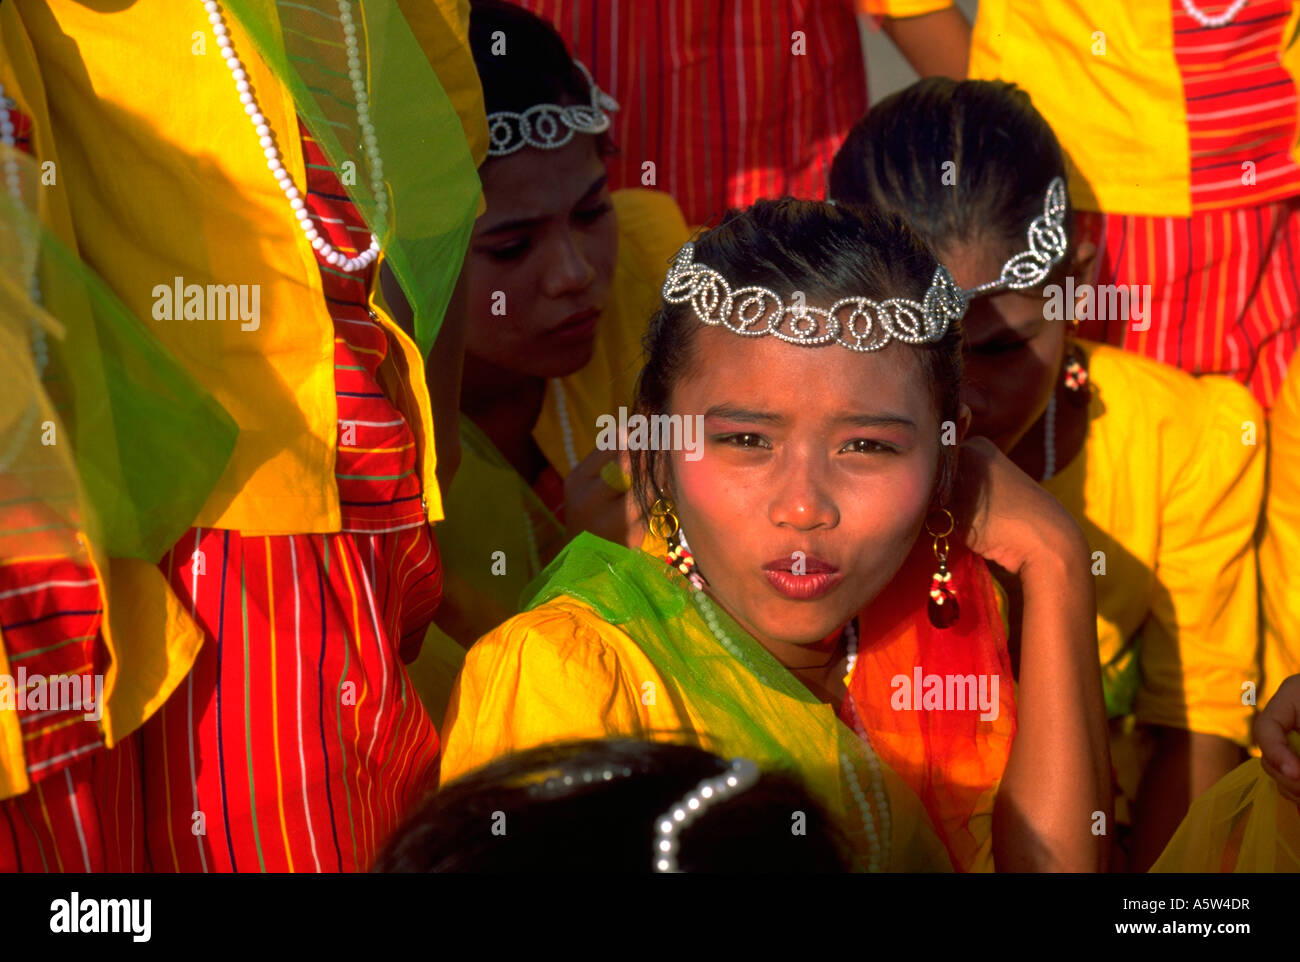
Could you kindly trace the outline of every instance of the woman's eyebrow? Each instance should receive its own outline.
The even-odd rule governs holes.
[[[707,409],[705,416],[746,423],[777,424],[783,423],[785,417],[775,413],[743,408],[732,404],[720,404]]]
[[[606,185],[608,181],[608,174],[602,174],[593,182],[579,199],[574,206],[579,206],[600,192]]]
[[[903,427],[913,429],[917,426],[913,420],[902,415],[887,412],[878,414],[864,413],[843,413],[836,418],[835,422],[860,427]]]
[[[502,233],[534,227],[543,223],[548,219],[545,215],[525,218],[520,218],[502,222],[480,232],[480,238]]]
[[[550,215],[540,215],[532,217],[518,218],[502,222],[478,233],[480,238],[513,231],[527,229],[541,225],[548,219]],[[608,179],[608,174],[601,174],[575,203],[575,207],[580,206],[602,190],[606,186]]]

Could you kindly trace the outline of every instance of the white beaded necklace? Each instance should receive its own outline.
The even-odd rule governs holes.
[[[878,758],[871,745],[869,736],[861,720],[853,695],[850,691],[846,696],[849,704],[854,730],[865,747],[865,754],[871,774],[871,788],[881,820],[880,830],[886,856],[891,837],[891,816],[888,801],[883,790],[883,777]],[[851,678],[858,656],[858,639],[855,619],[846,626],[845,631],[847,636],[846,681]],[[845,757],[841,755],[841,764],[847,767],[850,781],[850,788],[861,809],[866,810],[865,799],[852,766]],[[874,826],[864,817],[868,835],[872,843],[873,857],[878,866],[869,870],[880,871],[878,850],[879,846],[873,833]]]
[[[858,779],[853,759],[846,753],[840,753],[841,770],[846,774],[849,788],[858,809],[870,849],[868,872],[881,872],[888,863],[891,829],[890,807],[883,788],[883,776],[878,759],[870,743],[869,737],[861,723],[850,693],[849,698],[854,720],[854,728],[870,772],[871,790],[880,819],[880,830],[878,834],[870,803]],[[746,658],[743,652],[728,636],[720,623],[715,609],[702,588],[696,586],[692,593],[694,601],[700,609],[711,632],[726,651],[749,670],[762,683],[770,688],[775,688],[760,669]],[[856,662],[857,650],[857,633],[849,623],[849,671]]]
[[[236,54],[217,0],[202,0],[218,45],[235,82],[242,103],[257,133],[269,168],[276,179],[307,238],[313,247],[327,263],[345,272],[354,273],[367,269],[374,263],[380,251],[379,240],[372,233],[369,248],[356,257],[350,257],[332,247],[312,222],[303,197],[284,166],[272,132],[253,92],[244,66]],[[386,213],[388,204],[375,132],[369,117],[369,109],[356,36],[356,28],[348,0],[338,0],[339,16],[345,39],[348,69],[356,101],[357,118],[370,170],[376,208],[382,221]]]
[[[578,461],[572,429],[568,415],[564,392],[560,379],[552,378],[550,383],[555,394],[557,411],[559,418],[564,450],[569,463],[570,472],[577,467]]]
[[[1182,5],[1187,14],[1197,21],[1202,26],[1208,28],[1217,28],[1231,23],[1246,4],[1247,0],[1236,0],[1223,12],[1215,16],[1211,17],[1196,7],[1192,0],[1181,0]]]
[[[5,95],[3,85],[0,85],[0,143],[5,149],[4,171],[7,188],[17,207],[22,207],[21,177],[17,153],[16,128],[9,116],[8,100]],[[36,364],[38,377],[43,375],[49,363],[49,349],[45,331],[34,316],[30,319],[31,337],[31,348]],[[30,281],[30,295],[33,303],[40,305],[42,301],[38,274],[34,269]]]
[[[1056,470],[1056,452],[1055,429],[1057,402],[1056,403],[1055,387],[1048,401],[1044,419],[1044,469],[1041,481],[1046,481],[1054,475]]]

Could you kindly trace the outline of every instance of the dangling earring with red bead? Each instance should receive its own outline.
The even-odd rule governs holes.
[[[1067,390],[1067,397],[1077,406],[1086,406],[1090,400],[1091,392],[1089,373],[1077,349],[1071,345],[1063,367],[1064,385]]]
[[[667,556],[668,563],[679,571],[697,588],[703,589],[704,585],[703,577],[696,571],[696,562],[687,544],[683,533],[679,531],[675,544],[671,544]]]
[[[934,532],[927,520],[926,531],[933,539],[933,551],[939,568],[932,576],[929,592],[928,614],[932,624],[937,628],[946,629],[956,622],[960,613],[955,590],[952,584],[952,576],[946,565],[949,550],[948,537],[955,528],[955,519],[947,508],[938,508],[946,516],[947,526],[940,532]]]
[[[674,510],[673,502],[662,493],[651,508],[649,525],[651,532],[665,541],[668,547],[666,558],[669,565],[677,570],[699,589],[704,587],[703,578],[695,570],[696,562],[689,549]]]

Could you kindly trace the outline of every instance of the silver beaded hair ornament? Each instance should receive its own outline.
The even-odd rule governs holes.
[[[1051,271],[1067,252],[1068,242],[1064,225],[1067,199],[1065,182],[1057,176],[1050,182],[1044,200],[1043,214],[1033,219],[1027,231],[1028,249],[1016,254],[1004,264],[998,278],[964,292],[967,299],[1003,290],[1021,290],[1035,287],[1044,281]]]
[[[761,774],[758,764],[750,759],[738,758],[730,761],[727,771],[720,775],[703,780],[656,820],[655,846],[653,868],[656,873],[675,873],[679,871],[677,858],[680,851],[680,834],[702,816],[711,806],[750,789],[759,781]]]
[[[962,292],[945,266],[937,266],[930,287],[921,302],[896,297],[880,302],[861,297],[843,297],[826,309],[806,306],[801,296],[793,306],[787,306],[778,294],[767,288],[752,286],[733,290],[724,277],[712,269],[694,261],[694,245],[688,242],[679,250],[661,291],[666,304],[689,303],[697,317],[705,324],[720,325],[737,334],[752,337],[769,335],[795,345],[814,346],[835,343],[859,352],[877,351],[895,339],[912,345],[941,341],[951,325],[962,318],[966,305]]]
[[[585,65],[575,59],[574,63],[586,78],[590,88],[590,105],[560,105],[544,103],[531,106],[522,112],[501,111],[488,114],[489,156],[509,155],[527,146],[542,149],[557,149],[568,143],[575,133],[600,134],[608,130],[611,123],[609,113],[619,110],[618,103],[596,85]]]
[[[679,871],[678,860],[681,833],[702,816],[712,806],[750,789],[760,780],[761,772],[756,762],[743,758],[731,759],[725,772],[701,781],[656,819],[652,866],[655,873],[675,873]],[[632,767],[608,765],[600,769],[593,768],[550,778],[529,787],[528,794],[534,798],[553,798],[566,792],[576,785],[609,782],[621,777],[625,778],[634,775]]]

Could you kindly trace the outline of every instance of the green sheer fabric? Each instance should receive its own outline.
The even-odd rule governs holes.
[[[8,534],[0,544],[0,558],[30,554],[32,541],[17,534],[46,535],[61,528],[67,538],[82,530],[106,555],[157,562],[192,523],[224,469],[239,429],[221,406],[197,384],[82,260],[43,227],[35,215],[39,173],[29,156],[0,146],[0,160],[17,159],[22,202],[0,191],[0,265],[3,326],[4,400],[0,407],[0,472],[13,494],[1,509],[0,524]],[[33,354],[32,321],[44,327],[49,350],[49,366],[39,377]]]
[[[1133,713],[1137,693],[1141,683],[1139,667],[1139,656],[1141,641],[1139,636],[1134,643],[1122,650],[1111,663],[1102,666],[1102,685],[1108,719],[1120,717]]]
[[[841,821],[861,868],[868,868],[873,850],[879,852],[879,869],[895,871],[950,871],[951,865],[916,796],[828,706],[818,700],[713,600],[701,597],[677,571],[643,551],[632,551],[584,532],[572,541],[525,594],[526,611],[564,595],[579,600],[632,638],[661,674],[677,688],[704,747],[723,755],[751,757],[766,768],[783,769],[800,777],[818,800]],[[855,782],[868,802],[869,819],[855,799]],[[872,769],[879,772],[880,795],[872,791]],[[710,629],[710,613],[726,644]]]
[[[388,197],[386,217],[376,207],[368,155],[363,145],[337,0],[223,0],[223,7],[247,32],[261,57],[292,94],[298,113],[335,167],[349,195],[374,233],[414,312],[415,340],[426,357],[435,339],[456,282],[475,218],[481,187],[460,119],[424,52],[394,0],[350,0],[372,124]]]
[[[482,634],[517,613],[522,592],[564,545],[568,533],[484,434],[468,417],[460,416],[462,459],[444,502],[447,517],[436,529],[444,573],[444,600],[437,617],[441,627],[466,647]],[[492,511],[480,510],[489,503]]]

